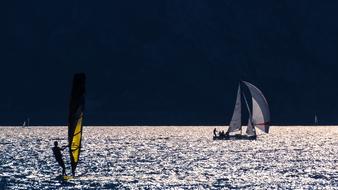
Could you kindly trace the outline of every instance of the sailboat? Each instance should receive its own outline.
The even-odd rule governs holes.
[[[266,133],[270,132],[269,131],[270,123],[270,113],[268,104],[262,92],[255,86],[249,82],[243,81],[244,85],[249,89],[251,95],[252,103],[252,107],[250,110],[248,102],[245,95],[241,91],[241,85],[238,86],[236,102],[234,110],[230,124],[226,133],[218,136],[213,137],[214,140],[224,140],[239,139],[254,140],[257,138],[256,127]],[[248,122],[245,134],[242,134],[242,105],[241,96],[245,100],[245,104],[249,114]]]
[[[314,119],[314,124],[317,125],[318,125],[318,118],[316,113]]]
[[[23,122],[22,127],[23,128],[29,127],[29,125],[30,119],[28,117],[27,120]]]
[[[69,107],[68,124],[68,133],[69,151],[70,159],[71,163],[72,175],[75,176],[75,172],[80,158],[83,127],[83,116],[85,101],[85,83],[86,77],[84,73],[80,73],[74,75],[70,101]],[[66,175],[64,179],[68,179]]]

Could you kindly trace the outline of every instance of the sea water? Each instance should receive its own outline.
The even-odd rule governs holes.
[[[261,134],[256,141],[241,140],[225,141],[212,141],[212,135],[213,127],[84,127],[81,157],[76,171],[77,177],[66,182],[60,177],[61,169],[56,162],[51,149],[55,140],[61,145],[67,145],[67,127],[32,127],[28,128],[14,127],[0,127],[0,189],[279,189],[338,189],[338,127],[271,127],[269,135]],[[66,161],[67,171],[70,175],[68,149],[63,152]],[[221,130],[225,127],[216,127]]]

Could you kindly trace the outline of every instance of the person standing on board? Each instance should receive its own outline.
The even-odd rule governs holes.
[[[60,152],[69,146],[64,146],[60,147],[62,148],[58,147],[58,143],[56,140],[54,143],[54,147],[52,148],[54,156],[59,165],[62,167],[62,173],[65,177],[66,176],[65,165],[63,159],[62,152]]]

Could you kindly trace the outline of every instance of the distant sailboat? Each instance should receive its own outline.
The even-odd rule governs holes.
[[[226,133],[218,136],[214,136],[214,140],[244,139],[253,140],[257,138],[256,129],[257,128],[267,133],[269,132],[270,122],[270,113],[268,104],[262,92],[256,87],[250,83],[243,81],[243,82],[248,88],[250,92],[252,100],[252,108],[250,111],[249,105],[246,98],[244,94],[241,93],[241,86],[238,87],[236,102],[232,118],[228,129]],[[241,96],[243,96],[249,115],[247,127],[245,134],[242,134],[242,108],[241,110],[242,105]]]
[[[316,114],[315,115],[314,120],[314,124],[317,125],[318,125],[318,118]]]
[[[23,122],[22,127],[23,128],[29,127],[29,125],[30,119],[28,117],[27,120]]]

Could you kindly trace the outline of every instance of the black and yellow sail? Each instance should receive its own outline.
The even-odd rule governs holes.
[[[75,171],[80,158],[81,148],[82,133],[83,125],[83,115],[85,103],[85,85],[86,77],[84,73],[74,74],[69,107],[68,124],[68,132],[69,150],[71,163],[72,175],[75,176]]]

